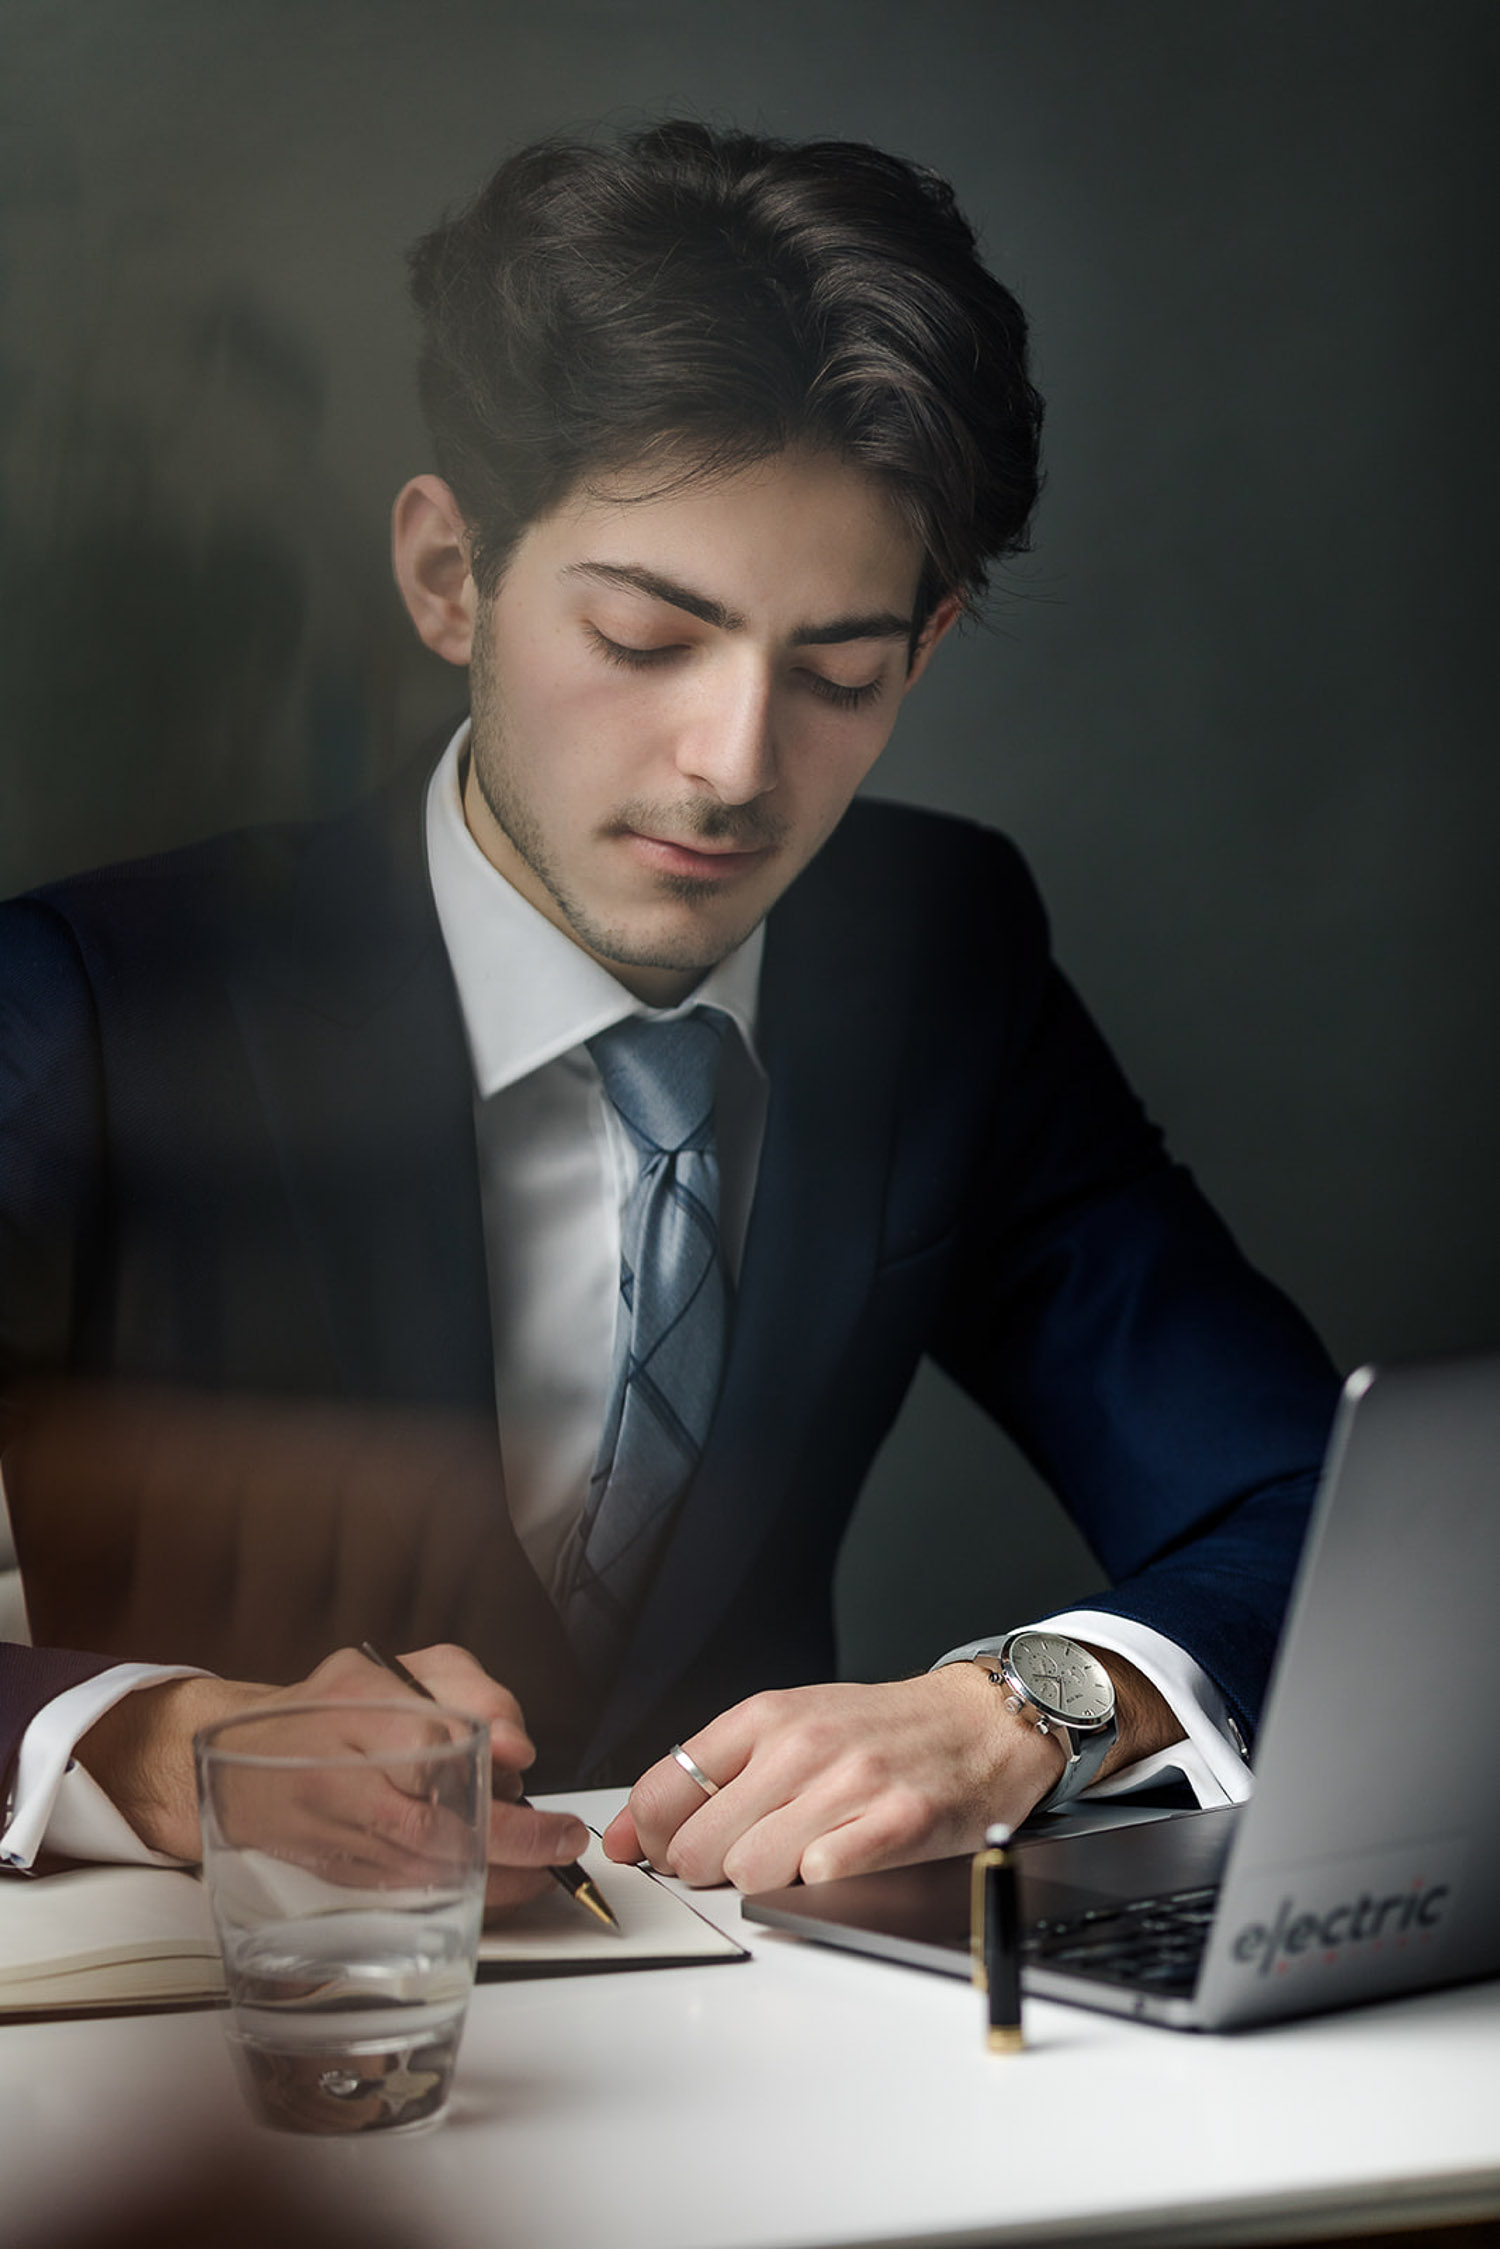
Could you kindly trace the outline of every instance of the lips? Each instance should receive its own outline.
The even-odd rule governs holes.
[[[704,843],[691,845],[627,829],[623,839],[637,856],[650,866],[661,872],[696,878],[709,882],[730,880],[763,861],[767,854],[766,848],[749,850]]]

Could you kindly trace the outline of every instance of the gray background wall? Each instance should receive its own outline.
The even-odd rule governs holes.
[[[385,769],[453,691],[418,657],[385,583],[388,496],[427,457],[412,403],[402,247],[518,140],[554,128],[682,110],[786,133],[866,137],[944,169],[1035,323],[1050,478],[1034,556],[1006,576],[988,628],[944,652],[877,776],[881,789],[987,818],[1020,837],[1053,905],[1058,946],[1150,1102],[1253,1253],[1305,1303],[1342,1361],[1500,1340],[1500,890],[1493,869],[1500,799],[1489,721],[1495,529],[1492,112],[1500,17],[1487,0],[926,0],[771,0],[725,7],[708,0],[235,0],[0,0],[0,889],[252,818],[336,806]],[[847,1668],[873,1675],[1088,1586],[1088,1557],[999,1439],[935,1375],[922,1380],[850,1534],[839,1587]]]

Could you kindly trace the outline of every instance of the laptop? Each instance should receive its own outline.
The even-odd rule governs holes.
[[[1269,1694],[1248,1804],[1048,1837],[1045,1818],[1016,1838],[1026,1991],[1175,2027],[1220,2030],[1325,2010],[1500,1972],[1500,1354],[1359,1371],[1346,1384]],[[746,1919],[892,1960],[968,1976],[969,1859],[962,1858],[746,1897]]]

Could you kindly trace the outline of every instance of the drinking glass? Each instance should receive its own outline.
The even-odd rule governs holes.
[[[403,2130],[432,2121],[447,2101],[473,1977],[484,1895],[490,1779],[488,1733],[483,1723],[437,1705],[347,1700],[245,1712],[204,1729],[195,1740],[205,1874],[232,2006],[228,2032],[247,2094],[263,2121],[294,2132],[333,2133]]]

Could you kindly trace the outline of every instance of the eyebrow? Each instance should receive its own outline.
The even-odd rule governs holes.
[[[731,633],[745,629],[747,620],[741,613],[641,566],[588,561],[565,567],[564,577],[580,576],[636,591],[676,608],[720,630]],[[794,646],[828,645],[862,640],[909,639],[915,620],[890,610],[853,614],[820,623],[800,626],[789,637]]]

